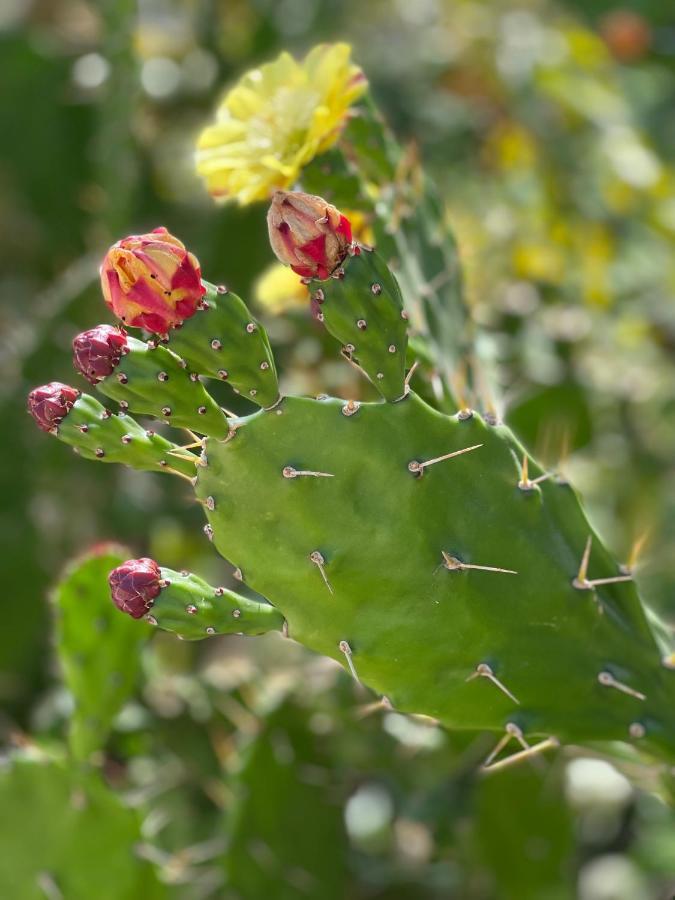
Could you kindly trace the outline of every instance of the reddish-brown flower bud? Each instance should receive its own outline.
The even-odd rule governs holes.
[[[74,366],[89,382],[95,384],[113,372],[127,348],[127,339],[126,334],[123,330],[107,325],[100,325],[76,336],[72,341]]]
[[[110,248],[103,261],[100,272],[103,295],[106,303],[125,324],[146,329],[153,332],[163,334],[193,315],[196,311],[206,290],[202,283],[199,263],[195,256],[186,249],[182,242],[169,233],[166,228],[160,227],[147,234],[130,236],[119,241]]]
[[[274,196],[268,215],[269,238],[273,251],[281,262],[289,266],[300,276],[310,278],[327,279],[346,257],[352,244],[352,232],[349,220],[335,207],[319,197],[301,192],[291,192],[277,191]]]
[[[156,562],[149,558],[129,559],[109,573],[108,578],[113,601],[118,608],[136,619],[143,617],[151,608],[161,589],[161,572]]]
[[[31,391],[28,397],[28,410],[39,428],[47,432],[52,432],[56,430],[61,422],[68,413],[80,395],[79,390],[63,383],[51,382],[51,383],[38,387]]]

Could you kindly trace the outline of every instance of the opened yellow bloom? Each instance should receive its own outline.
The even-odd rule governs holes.
[[[224,201],[236,199],[241,205],[270,197],[274,190],[287,188],[295,181],[301,168],[335,143],[345,123],[350,107],[363,93],[366,87],[365,77],[360,68],[351,62],[349,44],[318,44],[300,63],[285,51],[274,61],[249,72],[226,94],[217,112],[215,123],[207,127],[197,139],[196,168],[214,198]]]

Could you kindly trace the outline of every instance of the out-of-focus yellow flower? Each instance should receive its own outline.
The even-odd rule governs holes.
[[[502,170],[515,170],[530,169],[537,163],[537,147],[535,137],[522,126],[514,121],[499,125],[486,139],[486,152],[492,163]]]
[[[196,167],[213,198],[224,201],[235,199],[242,205],[267,198],[277,189],[287,189],[297,177],[301,168],[335,143],[346,120],[351,104],[363,94],[367,83],[362,70],[351,62],[349,44],[318,44],[300,63],[285,51],[274,61],[246,73],[225,96],[217,112],[215,123],[205,128],[197,140]]]
[[[309,292],[307,287],[297,275],[288,267],[280,263],[274,263],[263,272],[254,285],[254,295],[257,302],[265,311],[273,315],[279,315],[289,310],[309,306]]]
[[[609,230],[600,223],[588,223],[580,226],[577,233],[578,248],[581,267],[581,286],[584,299],[588,304],[599,307],[608,307],[612,298],[611,275],[611,265],[614,255],[614,248],[612,236]]]
[[[557,284],[561,283],[564,275],[565,265],[564,255],[560,248],[549,242],[533,240],[519,242],[513,249],[512,263],[514,272],[521,278]]]

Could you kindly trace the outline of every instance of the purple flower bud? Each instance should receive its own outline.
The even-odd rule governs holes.
[[[74,366],[86,379],[95,384],[113,372],[127,348],[127,339],[126,334],[123,330],[107,325],[100,325],[76,336],[72,341]]]
[[[32,390],[28,397],[28,410],[39,428],[47,432],[54,432],[80,396],[80,391],[73,387],[59,382],[52,382]]]
[[[143,617],[151,608],[154,600],[160,592],[161,572],[156,562],[149,558],[129,559],[110,572],[108,579],[113,601],[118,608],[136,619]]]

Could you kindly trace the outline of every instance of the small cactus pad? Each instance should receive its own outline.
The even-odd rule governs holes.
[[[213,587],[194,574],[159,567],[151,560],[130,560],[110,573],[109,579],[115,604],[136,619],[145,613],[148,621],[187,640],[197,640],[218,634],[260,634],[273,630],[281,630],[284,623],[283,616],[270,604],[243,596],[223,587]],[[149,566],[156,567],[156,584],[148,584]],[[134,581],[134,563],[139,571],[142,585]],[[134,601],[136,597],[141,605],[138,613]],[[132,582],[131,599],[129,586]]]
[[[124,464],[140,470],[162,471],[173,470],[189,476],[194,476],[196,457],[193,462],[171,452],[177,446],[150,430],[144,430],[130,415],[122,413],[116,415],[104,407],[93,397],[87,394],[81,394],[54,433],[59,439],[75,448],[78,453],[85,458]]]
[[[117,566],[129,553],[117,545],[104,544],[96,547],[70,565],[59,581],[53,596],[57,616],[56,639],[59,659],[65,682],[73,698],[74,708],[69,720],[69,743],[74,759],[85,761],[90,759],[92,753],[102,749],[115,716],[133,691],[140,668],[142,646],[150,630],[137,627],[129,620],[117,615],[109,602],[107,576],[111,566]]]
[[[342,345],[343,354],[358,364],[386,400],[395,400],[403,396],[407,340],[407,327],[401,294],[395,279],[377,253],[363,248],[360,253],[346,258],[329,280],[312,282],[313,300],[318,316],[325,324],[327,329]]]
[[[103,900],[166,900],[167,888],[159,880],[151,864],[138,853],[142,838],[139,812],[125,806],[95,773],[70,769],[62,762],[43,758],[36,748],[23,753],[12,754],[0,769],[0,843],[4,849],[0,857],[0,897],[13,900],[82,900],[92,897]]]
[[[642,737],[673,746],[675,737],[671,671],[664,668],[632,583],[613,583],[620,573],[599,540],[594,540],[588,577],[578,575],[592,531],[570,486],[554,478],[523,484],[513,454],[522,459],[523,451],[506,427],[490,425],[477,415],[449,417],[436,412],[411,392],[401,403],[349,405],[336,399],[285,398],[277,409],[240,420],[235,438],[227,443],[206,442],[207,465],[198,470],[197,496],[203,500],[217,549],[243,571],[246,583],[269,599],[285,616],[291,637],[346,664],[368,685],[389,697],[397,710],[428,713],[455,728],[502,730],[510,722],[526,733],[574,740]]]
[[[226,416],[195,375],[187,370],[178,357],[161,345],[147,344],[129,336],[127,340],[127,352],[121,358],[114,372],[99,381],[97,387],[103,394],[135,412],[164,420],[177,427],[187,428],[200,433],[222,438],[228,434],[229,427]]]
[[[202,375],[226,381],[239,393],[263,408],[271,406],[278,400],[279,392],[275,364],[267,335],[261,324],[254,318],[241,298],[224,288],[205,283],[206,294],[196,314],[168,334],[168,347],[187,363],[189,368]]]

